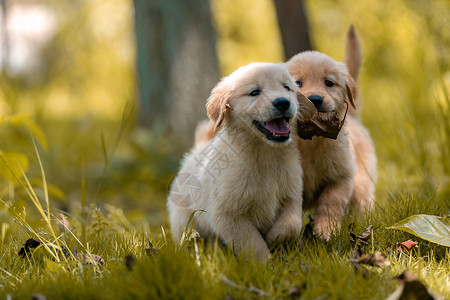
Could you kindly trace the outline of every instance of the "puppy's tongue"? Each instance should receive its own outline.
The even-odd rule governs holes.
[[[266,128],[272,132],[273,133],[280,135],[285,135],[289,133],[290,131],[289,123],[287,122],[285,118],[279,118],[266,122],[265,124]]]

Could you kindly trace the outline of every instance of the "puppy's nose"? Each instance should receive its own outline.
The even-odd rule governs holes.
[[[323,98],[321,96],[315,95],[311,95],[313,96],[309,96],[308,98],[313,104],[316,108],[319,108],[323,103]]]
[[[278,98],[273,102],[273,106],[279,110],[279,111],[283,113],[287,111],[288,110],[290,106],[290,102],[288,99],[284,98]]]

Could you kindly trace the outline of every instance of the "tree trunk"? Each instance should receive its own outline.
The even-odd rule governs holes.
[[[7,29],[7,16],[8,18],[7,9],[7,1],[5,0],[0,0],[1,12],[1,33],[0,31],[1,38],[0,36],[2,51],[1,62],[1,73],[6,75],[9,70],[9,37]]]
[[[309,33],[308,21],[307,21],[305,8],[302,0],[275,0],[275,6],[284,49],[285,59],[289,59],[296,54],[300,52],[312,49]]]
[[[199,0],[134,0],[135,10],[135,24],[137,40],[138,79],[139,85],[139,124],[148,127],[161,133],[170,132],[174,138],[175,143],[184,151],[192,144],[196,125],[198,121],[206,118],[205,103],[210,91],[219,78],[219,73],[215,49],[215,35],[211,20],[209,1]]]

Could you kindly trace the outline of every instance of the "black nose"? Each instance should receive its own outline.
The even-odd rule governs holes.
[[[279,110],[279,111],[283,113],[287,110],[289,109],[290,105],[290,101],[288,99],[284,98],[278,98],[273,102],[273,106]]]
[[[316,108],[318,108],[322,105],[323,101],[323,98],[321,96],[315,95],[311,95],[313,96],[309,96],[308,99],[313,103]]]

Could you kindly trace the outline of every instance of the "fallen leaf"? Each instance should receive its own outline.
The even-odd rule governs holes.
[[[130,254],[125,257],[125,265],[127,269],[127,270],[131,271],[136,263],[136,258],[131,254]]]
[[[145,249],[147,256],[152,257],[158,253],[159,249],[155,248],[151,242],[150,241],[148,237],[147,232],[145,232],[148,243],[148,248]]]
[[[389,229],[395,229],[405,231],[423,239],[441,245],[445,246],[450,247],[450,217],[441,217],[430,215],[414,215],[403,220],[388,228]]]
[[[32,296],[32,300],[46,300],[47,298],[43,295],[39,293],[34,293]]]
[[[30,249],[33,249],[38,247],[42,243],[39,241],[31,238],[27,240],[20,249],[18,253],[19,256],[23,258],[30,252]]]
[[[76,258],[83,264],[97,264],[104,265],[105,263],[105,261],[101,256],[94,254],[77,253]]]
[[[358,263],[377,267],[382,267],[390,265],[390,263],[386,255],[378,251],[374,252],[376,253],[367,254],[363,254],[357,261]]]
[[[369,225],[364,231],[364,232],[357,236],[353,233],[350,233],[349,235],[349,239],[353,246],[359,246],[366,245],[369,243],[366,241],[371,234],[373,227],[373,225]]]
[[[427,288],[419,281],[417,279],[415,275],[409,270],[405,270],[403,273],[396,277],[399,283],[399,287],[385,300],[395,300],[418,299],[423,300],[430,299],[442,299],[439,297],[431,295]]]
[[[400,283],[411,282],[416,281],[417,279],[417,278],[411,271],[407,269],[401,274],[396,277],[395,277]]]
[[[300,297],[301,293],[301,291],[300,286],[296,285],[291,287],[290,287],[287,293],[287,296],[292,298],[296,298]]]
[[[418,243],[419,242],[411,241],[413,240],[409,240],[404,242],[398,243],[396,243],[397,249],[398,251],[402,252],[402,246],[409,250],[413,247],[419,248]]]

